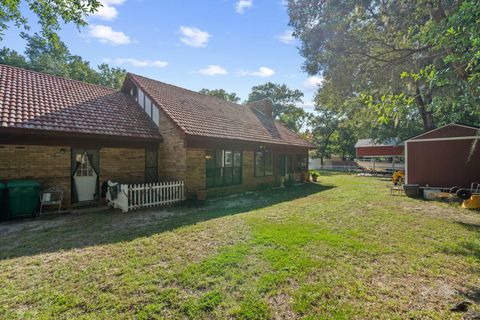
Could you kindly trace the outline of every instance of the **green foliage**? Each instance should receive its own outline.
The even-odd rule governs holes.
[[[79,56],[72,55],[64,43],[59,40],[55,45],[38,35],[30,36],[24,33],[23,36],[27,43],[24,56],[11,49],[6,48],[0,49],[0,63],[33,70],[53,75],[101,85],[117,89],[121,88],[124,79],[126,75],[126,70],[119,68],[111,68],[106,64],[102,64],[98,66],[98,71],[90,67],[90,63],[84,60]]]
[[[204,88],[199,91],[200,93],[219,98],[230,102],[237,103],[240,101],[240,96],[239,98],[235,92],[230,93],[227,92],[223,89],[212,89],[212,90]]]
[[[273,105],[273,110],[272,110],[274,118],[280,118],[281,115],[290,110],[296,107],[298,103],[301,103],[304,94],[300,90],[296,90],[288,88],[286,84],[278,84],[270,82],[265,83],[265,84],[252,87],[251,92],[248,97],[247,102],[252,102],[262,100],[266,98],[271,98]]]
[[[265,83],[265,84],[252,87],[251,93],[249,95],[246,103],[262,100],[268,98],[272,101],[273,105],[272,113],[274,118],[278,119],[281,122],[288,128],[297,133],[303,129],[311,117],[311,114],[307,113],[304,109],[297,106],[298,104],[303,102],[302,100],[304,93],[296,89],[291,89],[285,84],[278,84],[270,82]]]
[[[99,77],[98,84],[104,86],[118,89],[122,87],[124,80],[126,76],[126,70],[121,68],[110,67],[107,63],[103,63],[98,66],[98,75]]]
[[[190,319],[199,319],[206,318],[202,314],[211,312],[212,311],[221,304],[222,300],[222,294],[218,291],[212,291],[205,294],[198,299],[190,298],[183,302],[181,309],[184,314]]]
[[[294,132],[299,133],[307,124],[313,115],[307,112],[303,108],[297,107],[292,107],[280,115],[279,119],[285,126],[289,128]]]
[[[101,5],[100,0],[86,0],[82,1],[74,0],[55,0],[47,1],[25,0],[25,5],[36,17],[40,26],[42,36],[55,46],[59,43],[59,38],[56,32],[61,28],[60,23],[74,23],[77,27],[81,27],[87,24],[85,18],[90,14],[94,13]],[[23,1],[15,0],[2,0],[0,3],[0,41],[4,36],[4,32],[12,25],[19,29],[30,30],[31,27],[30,22],[21,11],[23,5]]]
[[[314,142],[317,147],[316,151],[317,155],[321,160],[323,165],[323,159],[330,156],[332,152],[331,147],[331,142],[333,134],[336,132],[340,124],[340,120],[335,113],[327,109],[322,109],[318,107],[316,108],[317,114],[311,121],[312,133],[314,138]]]
[[[10,65],[15,66],[22,68],[28,68],[28,63],[26,59],[23,55],[19,54],[15,51],[5,47],[1,49],[0,50],[0,64]]]
[[[332,112],[336,118],[365,137],[384,139],[395,137],[402,139],[425,129],[455,121],[477,124],[480,116],[479,87],[480,4],[476,1],[457,0],[447,2],[422,0],[414,2],[406,0],[396,1],[339,1],[299,0],[289,2],[290,23],[294,30],[294,35],[302,41],[300,52],[305,58],[304,69],[311,74],[322,74],[324,81],[317,94],[316,107]]]
[[[235,319],[248,320],[264,320],[271,319],[271,313],[267,304],[263,301],[261,297],[257,296],[256,294],[250,293],[240,302],[240,306],[238,310],[234,314]]]

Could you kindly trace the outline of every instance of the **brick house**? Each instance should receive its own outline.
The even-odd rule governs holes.
[[[314,146],[287,129],[273,119],[271,101],[265,100],[246,106],[232,103],[129,73],[120,91],[95,85],[8,66],[0,65],[0,181],[23,178],[39,180],[44,187],[59,186],[66,191],[66,205],[100,200],[100,186],[107,179],[127,183],[138,183],[168,180],[184,180],[189,196],[194,196],[197,190],[206,189],[209,196],[243,191],[267,184],[277,184],[280,176],[289,176],[299,181],[308,168],[308,150]]]

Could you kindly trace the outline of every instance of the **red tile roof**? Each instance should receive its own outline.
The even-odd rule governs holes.
[[[250,107],[228,102],[224,100],[202,94],[130,73],[126,77],[137,85],[153,100],[155,104],[162,108],[165,112],[181,129],[186,135],[228,139],[294,146],[306,147],[310,148],[314,146],[276,121]]]
[[[37,130],[125,137],[148,139],[161,139],[158,129],[132,97],[124,93],[109,88],[54,76],[32,71],[4,65],[0,65],[0,129],[5,128],[38,129]]]

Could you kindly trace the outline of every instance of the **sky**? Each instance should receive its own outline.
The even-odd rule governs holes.
[[[317,86],[321,81],[320,77],[309,77],[302,69],[303,59],[298,51],[299,42],[292,37],[288,22],[288,15],[284,0],[185,0],[181,1],[161,0],[101,0],[103,7],[95,14],[87,18],[88,26],[80,29],[71,24],[62,26],[59,36],[66,44],[72,54],[79,55],[94,66],[106,62],[112,66],[121,67],[131,72],[196,91],[205,88],[211,89],[222,88],[229,92],[235,92],[245,101],[253,86],[268,82],[285,83],[291,88],[301,90],[305,94],[303,106],[307,111],[313,111],[312,101]],[[19,30],[12,26],[6,33],[1,45],[23,53],[25,46],[25,41],[19,37]],[[32,25],[31,33],[37,30],[34,17],[24,10]]]

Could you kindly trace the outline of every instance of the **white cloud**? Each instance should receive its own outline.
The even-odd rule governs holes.
[[[100,2],[101,6],[98,7],[96,12],[92,14],[92,17],[98,18],[102,20],[106,20],[109,21],[115,19],[118,15],[118,10],[113,6],[122,4],[126,1],[124,0],[100,0]]]
[[[291,30],[287,30],[280,34],[275,37],[281,42],[287,44],[292,44],[295,40],[295,38],[294,38]]]
[[[275,74],[275,72],[274,70],[267,67],[261,67],[256,71],[251,72],[247,71],[240,71],[240,75],[244,76],[248,75],[252,76],[265,77],[269,77]]]
[[[236,13],[241,14],[243,14],[245,11],[245,9],[250,8],[253,6],[253,0],[238,0],[236,4]]]
[[[323,82],[323,77],[319,76],[312,76],[308,78],[303,82],[303,85],[306,89],[311,90],[317,89]]]
[[[183,43],[189,46],[196,47],[205,47],[208,41],[211,36],[208,32],[193,27],[181,26],[180,28],[180,32],[182,36],[180,39]]]
[[[162,68],[167,66],[168,62],[160,60],[144,60],[132,58],[118,58],[114,60],[113,60],[116,64],[121,65],[129,64],[135,67],[153,67]]]
[[[218,65],[210,65],[206,68],[198,70],[200,74],[210,76],[220,75],[224,75],[228,73],[227,70],[222,67]]]
[[[111,27],[102,25],[91,25],[88,32],[90,36],[97,39],[103,43],[107,43],[117,45],[122,45],[131,43],[130,37],[122,32],[118,31],[114,31]]]

